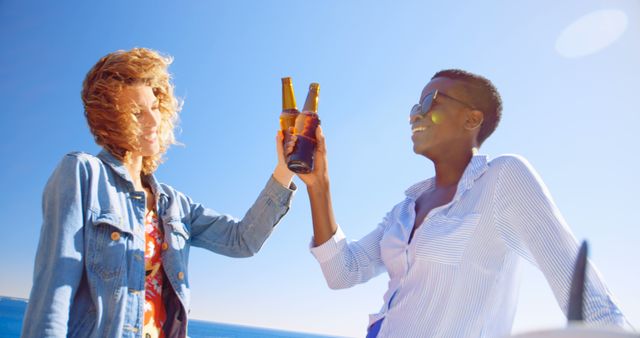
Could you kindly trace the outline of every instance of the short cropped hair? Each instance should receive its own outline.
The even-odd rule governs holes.
[[[174,133],[174,124],[176,124],[181,104],[174,94],[168,67],[174,60],[169,56],[164,56],[154,50],[143,48],[135,48],[128,51],[119,50],[103,57],[93,66],[84,79],[81,95],[88,124],[97,144],[101,146],[121,161],[126,161],[131,152],[139,148],[138,139],[140,127],[134,111],[135,107],[131,107],[124,102],[119,102],[119,95],[126,86],[141,85],[149,85],[158,101],[161,120],[158,129],[158,135],[160,146],[160,152],[154,156],[143,158],[142,172],[147,175],[152,173],[156,170],[169,146],[176,143]]]
[[[460,82],[468,95],[466,99],[468,103],[477,109],[483,112],[484,118],[477,139],[479,146],[494,132],[501,118],[502,110],[502,99],[497,89],[490,80],[482,76],[466,71],[458,69],[448,69],[439,71],[433,75],[432,80],[436,78],[448,78]]]

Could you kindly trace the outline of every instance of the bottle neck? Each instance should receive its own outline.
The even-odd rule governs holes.
[[[297,107],[293,87],[292,83],[290,78],[282,78],[282,111],[291,110],[297,110]]]
[[[315,83],[312,83],[309,88],[309,91],[304,105],[303,112],[306,113],[317,113],[318,109],[319,91],[319,84]]]

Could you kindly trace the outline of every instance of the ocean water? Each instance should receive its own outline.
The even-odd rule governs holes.
[[[296,332],[275,330],[271,329],[227,324],[194,320],[190,320],[188,326],[188,333],[190,338],[297,338],[323,338],[332,336],[327,336]],[[0,338],[15,338],[20,336],[23,316],[26,309],[27,304],[25,299],[20,299],[0,296]]]

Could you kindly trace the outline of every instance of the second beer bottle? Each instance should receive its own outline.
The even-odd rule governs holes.
[[[288,144],[294,129],[296,119],[299,114],[296,103],[291,77],[284,77],[282,80],[282,111],[280,115],[280,124],[284,139],[284,145]]]
[[[296,143],[293,152],[288,156],[287,165],[290,170],[296,173],[310,173],[313,169],[314,155],[317,141],[315,135],[316,129],[320,122],[318,115],[319,83],[311,83],[307,97],[302,112],[296,118],[294,129],[294,135],[296,135]]]

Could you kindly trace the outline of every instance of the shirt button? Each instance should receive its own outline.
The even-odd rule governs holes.
[[[178,274],[178,278],[179,280],[183,280],[184,278],[184,274],[183,272],[179,272]]]
[[[111,239],[114,241],[118,241],[120,238],[120,233],[116,231],[113,231],[111,235]]]
[[[168,243],[164,242],[163,242],[161,246],[162,250],[165,251],[168,249]]]

